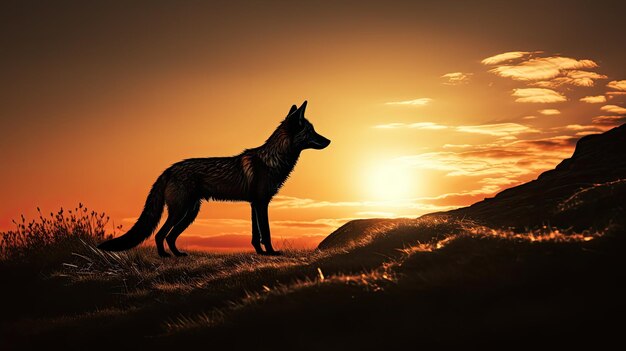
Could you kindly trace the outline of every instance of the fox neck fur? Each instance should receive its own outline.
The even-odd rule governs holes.
[[[281,123],[263,145],[253,149],[245,150],[242,154],[242,164],[244,172],[248,181],[249,185],[253,185],[254,180],[267,177],[270,187],[264,197],[269,197],[268,200],[275,195],[294,169],[302,150],[293,147],[284,123]],[[262,164],[255,168],[253,163],[255,156]],[[262,172],[267,174],[258,174]]]

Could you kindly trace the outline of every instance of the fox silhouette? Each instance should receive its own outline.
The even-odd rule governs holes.
[[[277,255],[281,253],[272,247],[268,214],[268,205],[292,172],[302,151],[306,149],[324,149],[330,144],[330,140],[317,133],[312,124],[304,117],[307,101],[304,101],[300,107],[293,105],[284,119],[262,146],[245,150],[238,155],[229,157],[190,158],[176,163],[168,168],[157,178],[148,195],[143,211],[131,229],[123,235],[101,243],[97,248],[108,251],[121,251],[131,249],[149,238],[155,230],[161,218],[165,205],[169,216],[155,236],[156,246],[159,256],[170,257],[164,246],[165,240],[174,256],[186,256],[187,254],[178,250],[176,243],[177,238],[195,219],[199,211],[202,200],[229,201],[245,201],[251,203],[252,245],[258,254]]]

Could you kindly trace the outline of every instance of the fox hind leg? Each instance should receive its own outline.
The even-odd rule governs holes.
[[[155,240],[157,249],[159,256],[164,257],[169,257],[170,255],[165,251],[164,246],[164,240],[167,235],[172,229],[176,223],[175,218],[169,213],[167,219],[155,236]]]
[[[170,196],[166,200],[168,215],[167,219],[154,238],[159,256],[164,257],[171,257],[165,250],[164,245],[164,241],[173,228],[185,218],[190,206],[185,206],[185,203],[188,203],[181,194],[172,192],[171,194],[179,196]]]
[[[196,218],[199,212],[200,206],[200,202],[195,202],[187,208],[182,218],[174,225],[172,229],[169,233],[166,238],[167,243],[172,253],[176,256],[187,256],[187,254],[178,250],[175,243],[178,237]]]

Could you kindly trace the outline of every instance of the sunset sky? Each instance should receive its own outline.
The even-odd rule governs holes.
[[[0,4],[0,194],[0,231],[13,229],[12,218],[34,218],[37,206],[48,212],[82,203],[109,216],[128,230],[142,209],[148,190],[158,175],[172,163],[190,157],[228,156],[262,144],[293,105],[308,100],[307,117],[320,133],[333,141],[326,150],[305,150],[292,176],[270,206],[270,220],[276,246],[310,247],[351,218],[412,216],[464,206],[531,179],[571,155],[577,138],[609,129],[626,121],[626,50],[624,46],[624,2],[480,1],[383,1],[283,2],[197,1],[60,1],[48,2],[10,1]],[[204,203],[198,219],[181,237],[181,248],[250,249],[249,204]]]

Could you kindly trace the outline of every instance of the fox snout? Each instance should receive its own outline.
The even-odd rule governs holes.
[[[331,142],[330,140],[316,133],[313,138],[310,139],[311,148],[320,150],[326,148]]]

